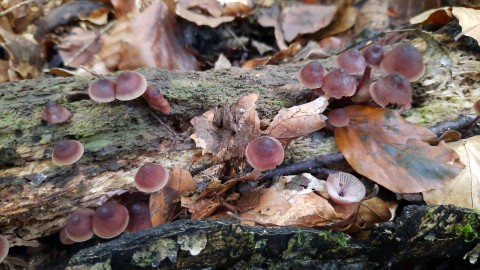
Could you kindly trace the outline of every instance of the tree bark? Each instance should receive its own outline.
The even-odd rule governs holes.
[[[187,220],[179,221],[136,233],[123,235],[118,239],[83,250],[72,257],[67,269],[185,269],[218,268],[250,269],[255,268],[296,269],[300,268],[315,269],[365,269],[412,268],[420,262],[429,262],[445,258],[450,267],[467,268],[470,263],[461,260],[464,256],[468,259],[479,252],[474,250],[466,256],[479,242],[480,216],[476,211],[448,206],[412,206],[405,207],[401,214],[392,222],[386,222],[374,227],[365,239],[354,238],[346,234],[323,230],[283,227],[244,226],[235,221],[201,221]]]

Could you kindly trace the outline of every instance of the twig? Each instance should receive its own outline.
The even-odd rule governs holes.
[[[26,5],[30,4],[34,2],[38,2],[38,0],[26,0],[26,1],[18,3],[11,7],[1,12],[0,13],[0,18],[14,11],[14,10],[19,8],[25,5]]]

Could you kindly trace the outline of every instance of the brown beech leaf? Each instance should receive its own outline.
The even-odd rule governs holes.
[[[480,135],[478,135],[467,139],[447,144],[447,145],[458,153],[462,162],[466,164],[466,169],[446,185],[441,188],[425,192],[423,194],[424,201],[428,204],[453,204],[460,207],[464,207],[480,209]]]
[[[341,231],[345,231],[351,233],[356,232],[372,227],[374,224],[384,222],[390,220],[392,217],[392,206],[396,208],[396,201],[393,206],[392,203],[388,203],[382,200],[377,197],[374,197],[367,200],[361,202],[358,210],[352,223],[342,228],[338,228],[335,230]]]
[[[453,7],[452,10],[453,15],[458,19],[458,22],[462,28],[462,33],[458,36],[456,38],[460,37],[460,35],[465,35],[474,38],[478,42],[480,42],[480,10],[475,9],[471,8],[459,7]]]
[[[429,24],[434,25],[438,27],[442,26],[446,24],[453,18],[452,9],[451,7],[440,7],[442,8],[433,9],[425,11],[411,18],[409,21],[412,24]]]
[[[288,42],[292,41],[297,35],[313,33],[329,25],[333,19],[337,9],[337,5],[331,5],[327,6],[323,5],[303,4],[294,4],[296,5],[282,9],[282,27],[285,39]]]
[[[188,211],[192,213],[192,219],[203,219],[207,218],[213,214],[221,204],[216,200],[208,199],[200,199],[198,200],[192,201],[184,200],[182,201],[182,205],[188,209]]]
[[[347,127],[335,128],[335,136],[337,144],[349,164],[359,173],[394,192],[403,193],[416,193],[442,187],[449,180],[455,177],[464,169],[465,165],[461,162],[457,153],[446,146],[431,146],[423,141],[435,138],[435,134],[426,128],[409,123],[402,118],[399,113],[392,110],[382,109],[356,105],[344,108],[350,118],[350,123]]]
[[[65,66],[74,67],[76,68],[83,65],[84,66],[91,64],[93,62],[95,54],[100,50],[100,45],[98,37],[100,37],[94,32],[77,27],[72,29],[71,34],[63,38],[61,44],[58,45],[59,53],[63,60]]]
[[[197,146],[203,148],[203,153],[211,153],[221,160],[227,160],[233,157],[239,157],[244,156],[244,152],[248,142],[257,137],[260,132],[260,121],[256,111],[256,105],[255,103],[258,98],[258,94],[250,94],[239,99],[235,104],[231,105],[227,104],[221,107],[217,107],[204,113],[201,115],[193,118],[191,122],[195,129],[195,133],[191,137],[195,142]]]
[[[99,54],[105,65],[108,70],[113,70],[136,69],[142,67],[158,67],[173,70],[192,70],[196,68],[197,64],[195,59],[184,47],[177,38],[179,29],[176,24],[175,15],[171,13],[165,3],[160,0],[155,0],[142,13],[131,19],[118,20],[110,34],[102,36],[103,45]]]
[[[190,172],[182,168],[174,167],[170,172],[168,184],[163,189],[150,195],[150,212],[152,225],[155,226],[161,225],[173,220],[178,214],[180,210],[180,197],[182,193],[194,191],[196,187],[196,184],[191,175]]]
[[[282,215],[292,206],[280,193],[276,191],[276,188],[272,187],[265,190],[262,194],[258,203],[258,206],[254,209],[261,214],[270,216],[277,213],[278,210]]]
[[[320,113],[324,111],[328,104],[328,101],[323,95],[313,101],[297,106],[280,110],[274,118],[267,129],[264,133],[279,139],[291,139],[303,136],[320,129],[326,125],[325,121],[326,117]]]
[[[302,47],[301,43],[295,42],[291,44],[290,44],[288,48],[284,50],[282,50],[278,52],[272,56],[263,57],[247,60],[242,66],[242,68],[248,69],[252,69],[258,66],[271,65],[273,65],[281,63],[287,59],[294,57],[299,52]]]

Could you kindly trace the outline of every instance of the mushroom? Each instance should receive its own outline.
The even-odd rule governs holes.
[[[128,206],[129,217],[129,222],[125,230],[129,232],[134,232],[146,229],[152,227],[150,216],[150,210],[148,202],[138,201],[134,202]]]
[[[0,263],[7,257],[9,250],[9,243],[8,239],[4,236],[0,235]]]
[[[124,231],[128,224],[129,220],[129,216],[128,211],[126,207],[116,202],[108,202],[98,207],[92,217],[93,231],[99,237],[107,239],[115,237],[119,235]]]
[[[341,108],[337,108],[339,109],[335,109],[329,112],[328,117],[328,121],[332,126],[337,127],[344,127],[348,125],[350,121],[350,117],[349,116],[345,110]]]
[[[71,116],[71,112],[66,108],[63,105],[59,104],[55,101],[49,101],[46,106],[44,110],[42,115],[42,119],[51,124],[56,124],[66,122]]]
[[[277,166],[283,162],[284,156],[284,150],[282,144],[276,139],[272,137],[266,136],[263,136],[256,138],[249,142],[246,148],[245,153],[248,162],[255,170],[259,171],[263,171],[275,168]]]
[[[304,66],[299,73],[298,76],[299,81],[306,87],[310,89],[314,89],[319,88],[322,86],[323,82],[323,78],[326,72],[323,66],[320,62],[316,61],[312,61]]]
[[[170,104],[160,92],[159,89],[153,86],[148,86],[144,94],[142,95],[152,109],[162,112],[164,114],[169,114],[171,110]]]
[[[141,74],[136,72],[128,71],[124,71],[117,77],[116,84],[116,98],[123,101],[132,100],[140,96],[146,91],[147,87],[147,81],[145,77]]]
[[[82,156],[84,152],[84,148],[83,144],[78,141],[74,140],[65,140],[58,142],[55,146],[53,150],[52,157],[52,161],[57,165],[69,165],[74,163],[78,161]]]
[[[67,235],[69,239],[75,242],[81,242],[89,240],[93,237],[92,216],[95,212],[94,210],[87,208],[81,208],[73,212],[68,218],[65,226]]]
[[[91,99],[97,102],[101,102],[102,103],[114,101],[116,96],[116,85],[115,81],[108,79],[104,78],[100,78],[96,80],[89,86],[88,91],[88,93]]]
[[[355,75],[362,74],[364,71],[366,67],[366,61],[364,57],[361,52],[357,49],[353,48],[342,53],[337,57],[336,61],[337,67],[338,67],[344,70],[350,75]]]
[[[383,55],[383,50],[381,46],[377,44],[373,44],[368,46],[362,51],[362,54],[368,66],[375,68],[379,67],[383,59],[384,53]]]
[[[167,183],[169,178],[169,174],[168,170],[163,167],[162,165],[153,163],[146,163],[140,167],[135,176],[135,185],[137,189],[143,192],[150,193],[156,192],[163,188]]]
[[[75,241],[71,240],[68,235],[66,229],[66,227],[63,227],[60,231],[59,235],[59,239],[62,244],[66,245],[70,245],[75,243]]]
[[[412,89],[409,82],[403,75],[399,74],[390,74],[385,77],[371,84],[369,90],[373,100],[378,104],[383,107],[389,104],[396,104],[405,108],[406,109],[410,109],[412,100]]]
[[[424,75],[425,71],[425,67],[422,55],[414,46],[409,43],[405,43],[398,45],[389,52],[385,54],[381,63],[381,68],[388,73],[399,73],[403,75],[407,79],[412,82],[420,79]]]
[[[365,197],[366,191],[364,184],[358,179],[354,176],[350,174],[342,172],[337,173],[329,175],[326,181],[326,187],[330,198],[334,203],[342,205],[357,203],[361,201]]]
[[[350,75],[343,69],[338,69],[330,72],[324,77],[324,83],[322,88],[326,96],[331,97],[338,99],[345,96],[349,97],[355,94],[356,88],[356,79]]]

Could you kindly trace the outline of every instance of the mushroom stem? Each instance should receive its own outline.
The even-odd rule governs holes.
[[[370,78],[371,74],[371,70],[372,70],[370,66],[366,66],[366,67],[362,76],[357,85],[356,92],[358,92],[366,81]]]

